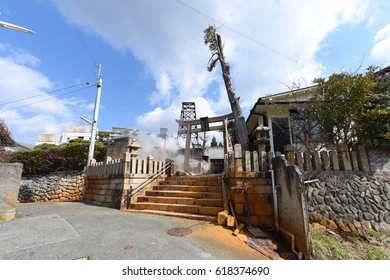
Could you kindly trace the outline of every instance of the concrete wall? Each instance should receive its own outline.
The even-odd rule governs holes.
[[[1,163],[0,166],[0,221],[5,221],[12,220],[15,216],[16,205],[18,196],[23,165],[18,163],[7,164]]]
[[[288,166],[286,161],[281,157],[276,157],[272,162],[275,174],[275,182],[278,187],[277,197],[278,215],[278,222],[280,231],[285,235],[286,239],[291,241],[291,237],[287,235],[287,237],[285,231],[293,235],[295,239],[295,246],[297,251],[302,252],[304,256],[308,255],[310,251],[310,241],[309,220],[305,195],[303,189],[303,182],[302,175],[296,166],[292,165]]]
[[[20,185],[18,200],[23,203],[30,202],[66,201],[82,200],[84,183],[85,184],[83,171],[66,171],[64,172],[55,172],[43,175],[37,175],[23,176]]]

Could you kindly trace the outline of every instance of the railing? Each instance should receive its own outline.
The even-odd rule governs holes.
[[[130,202],[132,197],[144,189],[145,187],[158,178],[162,175],[165,174],[168,169],[172,168],[173,164],[173,160],[169,160],[163,165],[161,169],[159,169],[156,173],[152,174],[149,176],[135,188],[134,187],[134,190],[132,186],[128,189],[126,197],[126,208],[129,209],[130,207]]]

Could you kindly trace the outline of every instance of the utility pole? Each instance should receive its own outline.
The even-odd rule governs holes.
[[[96,96],[93,120],[92,122],[87,120],[88,119],[82,118],[82,119],[92,124],[91,138],[90,141],[88,156],[87,167],[87,169],[89,164],[90,166],[92,159],[93,161],[94,153],[94,149],[96,137],[97,129],[97,125],[99,110],[101,93],[102,83],[103,80],[100,74],[101,70],[101,64],[97,64],[98,70],[97,87]]]

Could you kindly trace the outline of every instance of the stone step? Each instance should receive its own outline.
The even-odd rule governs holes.
[[[198,214],[182,213],[165,211],[145,210],[125,209],[121,211],[140,213],[145,214],[161,215],[182,218],[191,219],[196,220],[213,222],[217,220],[217,216],[202,215]]]
[[[199,180],[186,180],[182,179],[184,180],[166,180],[159,183],[162,185],[168,185],[172,184],[177,185],[189,185],[206,186],[220,186],[222,181],[218,180],[205,181]]]
[[[183,213],[198,214],[203,215],[216,216],[219,212],[223,211],[223,207],[203,206],[196,205],[174,204],[159,203],[141,202],[136,202],[131,204],[131,209],[136,210],[146,210],[161,211],[176,212]]]
[[[160,183],[163,185],[171,184],[178,185],[187,185],[208,186],[220,186],[221,184],[221,176],[219,175],[211,175],[207,176],[174,176],[166,177],[165,181]]]
[[[137,198],[137,202],[150,202],[154,203],[173,204],[177,204],[194,205],[207,206],[222,207],[223,205],[223,200],[221,199],[212,199],[190,198],[172,197],[150,196],[140,196],[138,197]]]
[[[153,190],[165,190],[180,191],[184,191],[203,192],[218,193],[222,191],[222,190],[221,186],[198,186],[180,185],[158,185],[153,187]]]
[[[202,192],[184,191],[164,190],[151,190],[149,191],[145,191],[145,196],[155,196],[172,197],[193,198],[216,199],[221,199],[222,197],[222,193],[220,192]]]

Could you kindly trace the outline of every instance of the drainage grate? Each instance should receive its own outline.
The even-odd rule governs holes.
[[[177,236],[179,237],[188,235],[192,233],[192,230],[188,228],[173,228],[169,230],[168,229],[168,234],[173,236]]]

